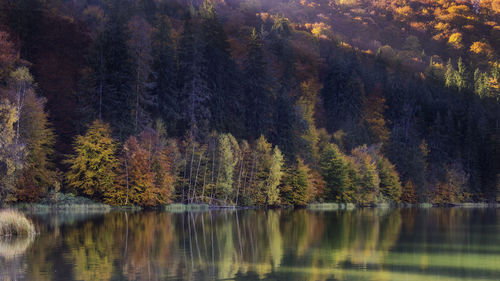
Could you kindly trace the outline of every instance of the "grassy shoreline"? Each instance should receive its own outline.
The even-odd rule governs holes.
[[[392,204],[386,203],[374,204],[367,206],[363,206],[351,203],[312,203],[304,207],[282,206],[275,207],[255,206],[235,206],[233,205],[223,206],[204,204],[190,204],[172,203],[170,204],[161,206],[151,209],[156,210],[172,212],[200,212],[216,210],[236,210],[259,209],[306,209],[312,211],[325,211],[346,210],[363,209],[367,208],[378,209],[409,208],[418,208],[422,209],[431,208],[500,208],[500,203],[459,203],[437,204],[429,203],[407,204],[408,203]],[[114,206],[96,202],[84,203],[79,203],[75,202],[71,203],[66,202],[53,204],[45,203],[16,203],[8,205],[2,207],[2,209],[10,209],[22,212],[39,213],[63,212],[82,213],[107,213],[113,211],[138,211],[144,209],[139,206]]]

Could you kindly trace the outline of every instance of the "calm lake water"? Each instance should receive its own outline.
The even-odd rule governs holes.
[[[294,211],[280,210],[265,211],[261,210],[196,212],[188,213],[150,212],[127,213],[121,212],[95,215],[60,214],[31,216],[41,234],[33,239],[0,239],[0,280],[256,280],[260,279],[273,280],[500,280],[500,209],[407,209],[385,210],[362,209],[364,210],[321,212],[298,210]]]

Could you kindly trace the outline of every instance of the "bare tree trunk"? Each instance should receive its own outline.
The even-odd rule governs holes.
[[[189,182],[188,197],[188,201],[190,201],[191,190],[192,180],[192,169],[194,158],[195,146],[194,141],[193,139],[193,144],[192,155],[190,165]]]
[[[128,162],[126,155],[125,157],[125,163],[126,179],[126,189],[127,187],[126,201],[125,205],[128,205],[129,195],[129,179]]]
[[[202,155],[200,154],[198,163],[196,172],[194,185],[193,188],[193,194],[191,202],[192,203],[195,197],[197,181],[198,179],[199,170],[201,162]]]
[[[205,186],[206,182],[207,166],[205,166],[203,181],[202,193],[201,198],[203,198],[204,200]]]
[[[238,239],[240,251],[240,255],[241,259],[243,259],[242,244],[241,234],[239,220],[238,211],[234,212],[236,213],[236,221],[237,227]]]
[[[238,181],[237,185],[238,185],[237,189],[236,200],[236,205],[238,205],[239,193],[240,188],[241,184],[241,177],[243,168],[244,156],[243,150],[240,155],[240,168],[238,177]]]
[[[197,235],[197,229],[195,223],[194,217],[192,212],[189,213],[190,215],[193,226],[193,232],[195,239],[195,244],[197,249],[199,260],[200,266],[202,263],[201,252],[199,246]]]

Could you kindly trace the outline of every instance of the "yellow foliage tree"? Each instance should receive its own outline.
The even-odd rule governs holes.
[[[81,193],[94,199],[103,199],[114,187],[116,183],[116,172],[118,168],[118,161],[115,155],[117,150],[117,145],[111,136],[111,131],[109,125],[99,120],[95,120],[92,124],[84,136],[77,136],[74,146],[75,154],[68,157],[64,162],[70,166],[66,178],[69,186],[75,189]]]

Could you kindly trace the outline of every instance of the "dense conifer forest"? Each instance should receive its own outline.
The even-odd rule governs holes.
[[[304,206],[313,202],[348,202],[366,206],[381,203],[419,203],[496,202],[500,197],[500,0],[269,0],[0,0],[0,202],[55,202],[61,193],[78,195],[109,204],[154,207],[174,202],[251,206]]]

